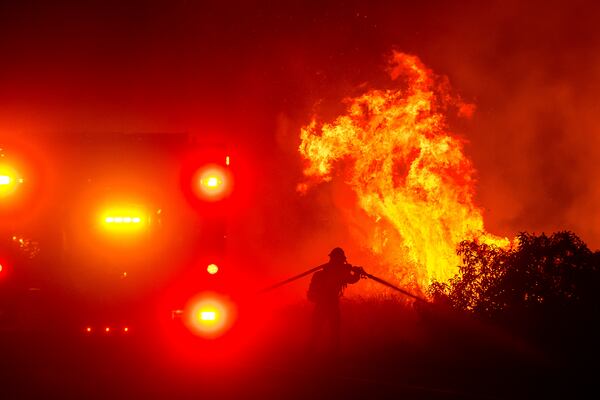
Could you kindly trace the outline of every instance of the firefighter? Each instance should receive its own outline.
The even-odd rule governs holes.
[[[364,272],[363,267],[356,267],[348,264],[345,254],[342,248],[336,247],[329,254],[329,262],[321,266],[322,268],[313,274],[307,294],[310,301],[315,303],[313,315],[311,336],[309,346],[314,350],[317,346],[319,342],[324,336],[324,329],[327,325],[330,330],[330,341],[331,345],[330,349],[334,355],[339,352],[341,327],[340,307],[339,300],[346,286],[358,282]]]

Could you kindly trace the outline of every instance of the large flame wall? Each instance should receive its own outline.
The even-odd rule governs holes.
[[[473,108],[449,94],[447,82],[435,77],[417,57],[394,51],[391,58],[389,71],[393,89],[371,90],[358,97],[349,99],[346,112],[330,123],[319,123],[316,118],[301,130],[300,154],[306,159],[305,173],[307,182],[298,186],[300,191],[306,190],[315,182],[332,180],[334,176],[343,176],[356,194],[359,207],[367,213],[372,223],[383,226],[383,233],[375,236],[366,244],[373,252],[385,257],[391,269],[410,268],[412,280],[422,287],[434,279],[444,281],[455,275],[460,261],[456,254],[456,246],[461,240],[474,239],[504,245],[507,241],[486,233],[481,210],[474,203],[474,168],[464,153],[462,141],[450,132],[447,125],[446,113],[452,111],[467,115]],[[402,280],[408,275],[404,271]]]

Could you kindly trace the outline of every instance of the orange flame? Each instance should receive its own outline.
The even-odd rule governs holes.
[[[312,183],[332,180],[334,170],[342,170],[347,182],[356,194],[358,205],[373,220],[371,224],[379,227],[379,234],[373,235],[368,246],[373,253],[379,255],[399,280],[423,288],[433,280],[446,281],[457,273],[460,260],[456,253],[456,245],[463,240],[476,240],[501,246],[509,245],[509,241],[486,233],[481,210],[474,203],[474,168],[464,154],[462,141],[450,134],[444,114],[453,106],[462,117],[473,113],[473,107],[449,95],[447,82],[435,78],[417,57],[393,51],[389,71],[394,89],[371,90],[361,96],[347,100],[349,105],[345,114],[339,116],[331,123],[317,123],[316,118],[301,130],[300,153],[307,161],[304,173],[309,180],[299,185],[298,190],[302,192]]]

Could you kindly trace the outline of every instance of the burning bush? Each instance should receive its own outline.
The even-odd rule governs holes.
[[[572,232],[564,231],[547,236],[522,233],[517,236],[516,245],[509,249],[467,240],[460,244],[457,252],[463,261],[458,274],[447,282],[433,282],[428,291],[436,303],[444,303],[455,309],[471,312],[479,317],[496,322],[524,334],[542,344],[590,343],[596,333],[599,320],[597,311],[600,304],[598,289],[600,282],[600,252],[591,252],[584,242]]]

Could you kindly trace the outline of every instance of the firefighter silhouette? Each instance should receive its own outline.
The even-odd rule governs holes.
[[[315,303],[309,345],[312,350],[316,349],[319,345],[326,337],[325,333],[329,333],[329,349],[334,355],[339,352],[341,329],[340,300],[346,285],[358,282],[363,272],[362,267],[356,267],[348,264],[343,249],[336,247],[329,253],[330,261],[320,267],[322,268],[314,273],[311,279],[307,295],[308,299]],[[329,328],[329,332],[325,332],[325,328]]]

